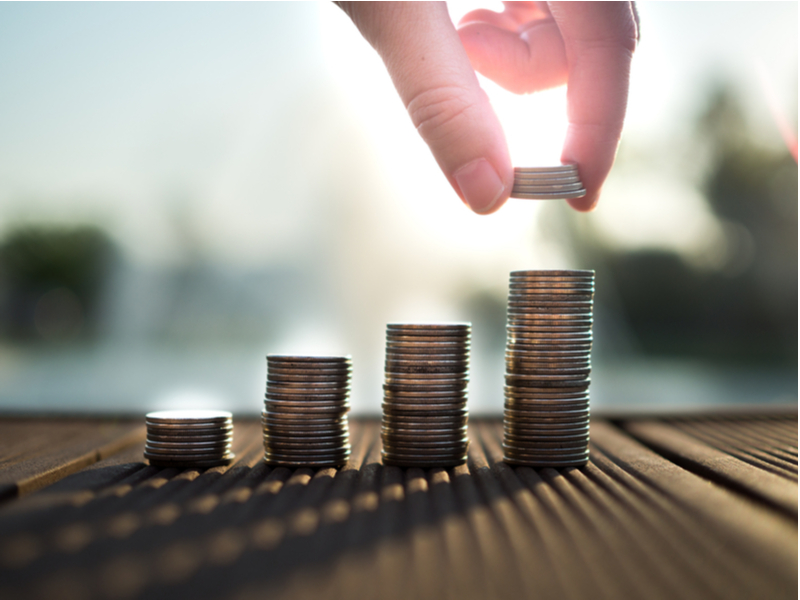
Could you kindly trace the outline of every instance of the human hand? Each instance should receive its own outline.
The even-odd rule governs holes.
[[[508,199],[513,183],[513,171],[503,130],[475,74],[476,70],[513,92],[528,93],[567,83],[569,128],[562,153],[562,161],[579,163],[581,179],[587,191],[584,197],[567,201],[575,208],[586,212],[595,206],[603,183],[613,163],[622,128],[626,106],[630,63],[639,32],[632,2],[506,2],[502,14],[480,9],[467,14],[455,30],[444,2],[338,2],[382,58],[414,124],[456,192],[476,213],[487,214],[496,211]]]

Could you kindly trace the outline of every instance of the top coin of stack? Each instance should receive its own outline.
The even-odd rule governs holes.
[[[468,445],[467,430],[467,388],[469,377],[470,323],[446,323],[442,324],[387,324],[382,436],[384,465],[427,468],[455,466],[466,462]]]
[[[586,191],[579,177],[577,164],[567,164],[558,166],[544,167],[515,167],[514,172],[514,182],[511,197],[522,199],[568,199],[579,198],[585,195]]]
[[[350,407],[349,398],[352,362],[349,357],[290,356],[268,355],[267,360],[267,381],[264,411],[262,417],[266,463],[298,467],[337,466],[346,463],[350,453],[348,421],[346,414]]]
[[[144,455],[151,465],[163,467],[186,468],[205,468],[227,464],[235,457],[231,451],[233,431],[232,414],[226,411],[202,410],[172,410],[147,413],[146,418],[147,435]]]
[[[504,426],[504,453],[506,462],[541,467],[583,466],[588,459],[589,423],[589,386],[590,382],[594,283],[594,271],[520,271],[511,273],[508,310]]]

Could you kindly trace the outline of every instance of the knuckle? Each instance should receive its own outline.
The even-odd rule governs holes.
[[[450,138],[457,137],[462,132],[462,126],[468,122],[474,109],[469,99],[471,95],[467,89],[456,85],[447,85],[426,89],[416,94],[407,105],[407,109],[414,125],[424,139],[435,142]]]

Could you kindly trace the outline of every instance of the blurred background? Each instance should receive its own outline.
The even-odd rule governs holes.
[[[462,205],[419,139],[379,59],[340,10],[330,3],[265,3],[0,3],[0,411],[11,412],[141,413],[153,408],[218,407],[255,415],[262,409],[266,353],[350,353],[354,360],[353,412],[379,413],[385,324],[393,321],[470,320],[474,326],[470,410],[498,414],[502,407],[505,306],[509,270],[538,268],[594,268],[597,273],[592,401],[594,410],[657,410],[755,403],[797,404],[797,26],[797,2],[640,2],[642,39],[633,66],[628,116],[621,149],[598,209],[589,215],[574,213],[565,203],[512,200],[494,216],[476,216]],[[515,165],[557,163],[566,125],[564,88],[517,98],[482,79],[508,135]],[[499,9],[499,3],[454,2],[449,5],[454,21],[478,5]]]

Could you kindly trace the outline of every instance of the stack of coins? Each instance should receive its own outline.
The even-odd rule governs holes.
[[[382,457],[385,465],[426,468],[455,466],[466,462],[468,445],[467,432],[467,387],[469,379],[469,358],[471,327],[469,323],[449,324],[387,324],[382,432]]]
[[[154,466],[180,468],[206,468],[227,464],[235,457],[231,450],[233,434],[232,413],[224,411],[204,410],[172,410],[147,413],[146,418],[146,427],[147,431],[144,457]]]
[[[511,197],[523,199],[570,199],[582,197],[587,193],[579,177],[577,164],[567,164],[550,167],[518,167],[514,169],[514,182]]]
[[[350,357],[324,357],[268,355],[267,360],[267,380],[264,412],[262,418],[265,461],[270,464],[298,467],[341,466],[348,461],[350,449],[347,413],[350,407],[349,399],[352,362]]]
[[[594,281],[594,271],[519,271],[511,273],[508,305],[504,426],[504,454],[506,463],[543,467],[583,466],[588,459],[589,425],[589,393],[591,361]]]

